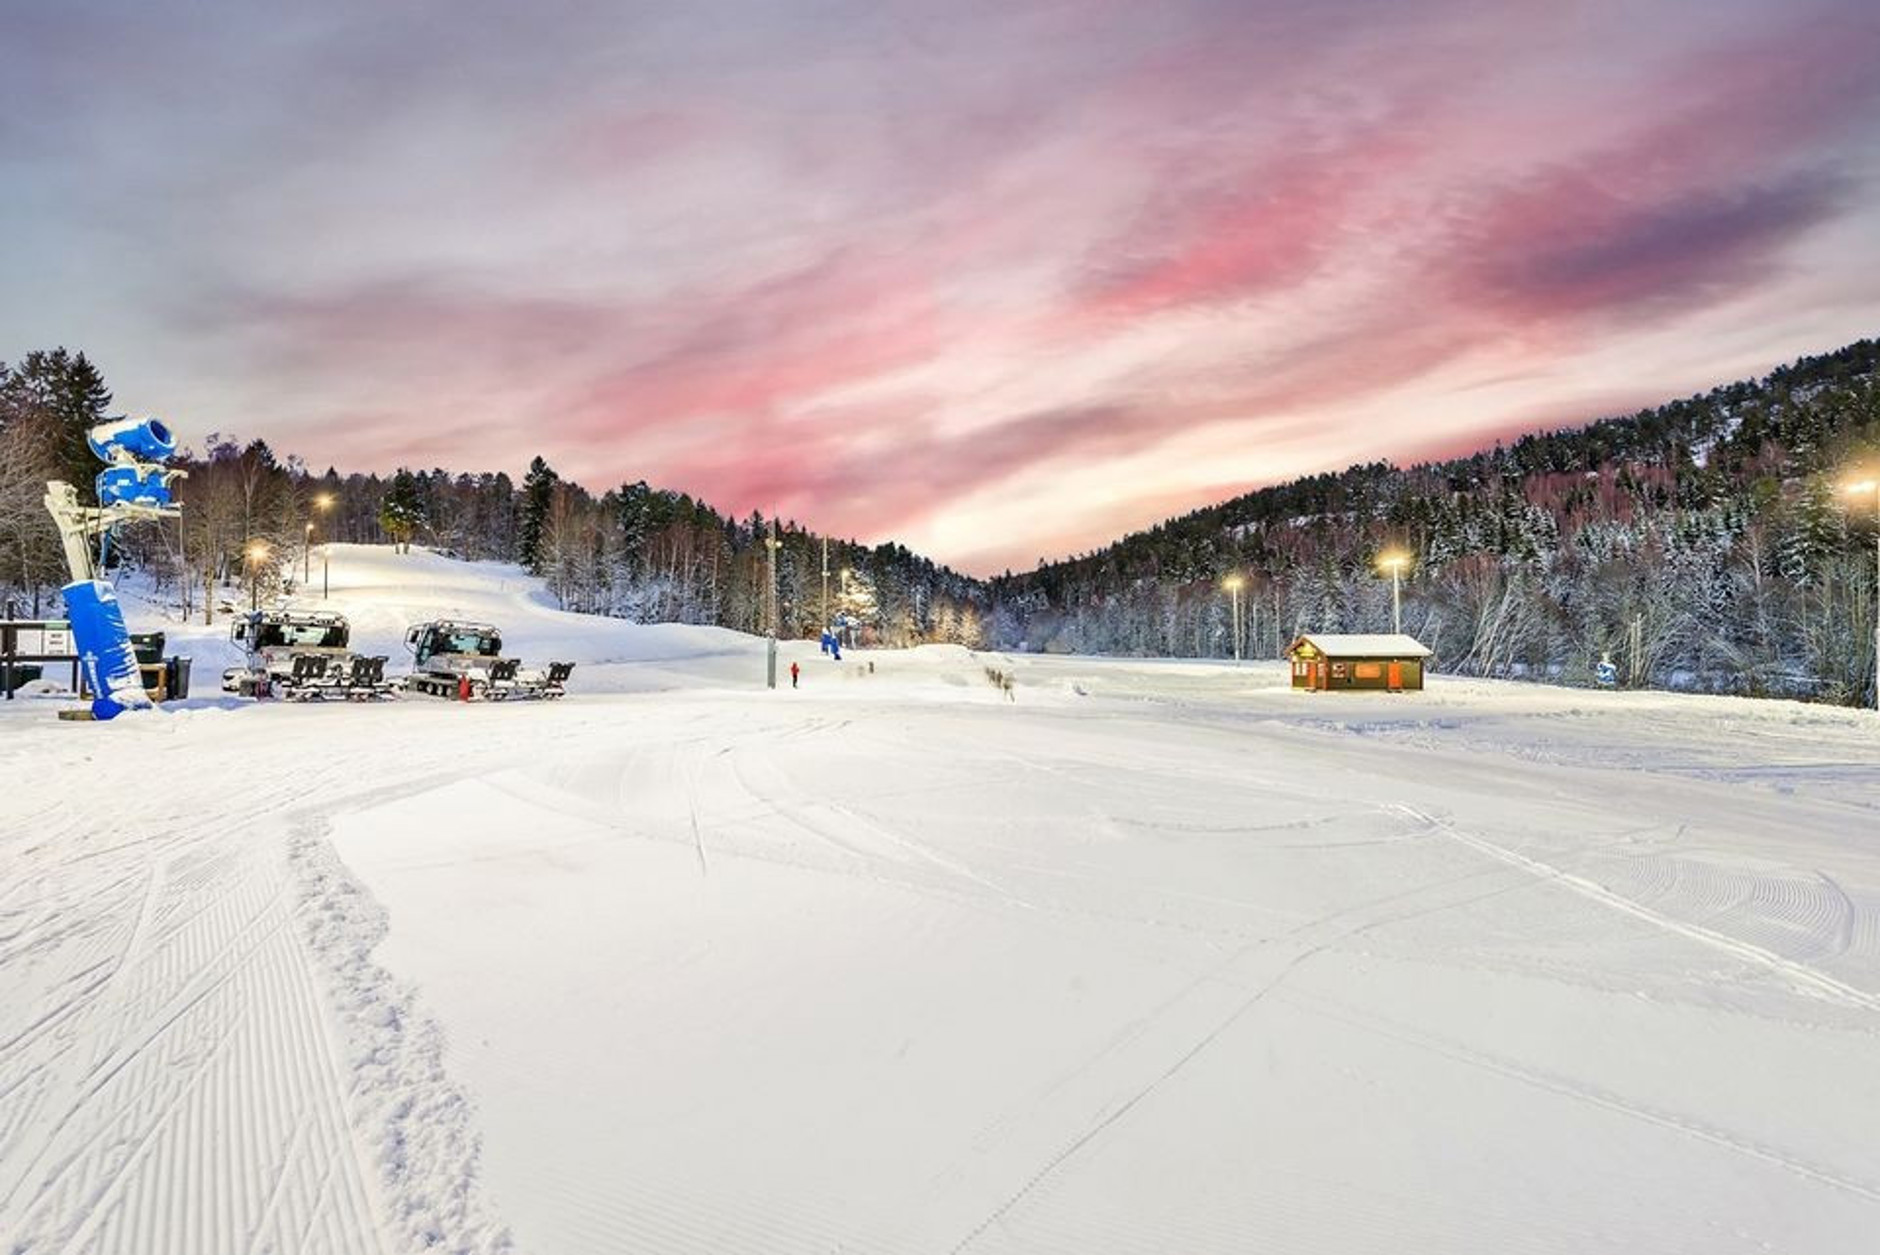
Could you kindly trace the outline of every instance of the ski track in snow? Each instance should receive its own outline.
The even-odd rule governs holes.
[[[868,757],[884,769],[861,779],[825,725],[789,722],[647,747],[623,730],[552,768],[491,778],[500,790],[614,835],[509,843],[492,833],[492,860],[583,854],[618,839],[678,846],[707,833],[719,873],[736,880],[743,865],[831,876],[1000,919],[1031,918],[1054,930],[1102,926],[1201,939],[1217,957],[1155,1003],[1119,1022],[1088,1052],[1036,1077],[1027,1093],[995,1109],[903,1203],[910,1219],[852,1216],[857,1204],[806,1193],[768,1194],[748,1180],[731,1193],[694,1178],[596,1182],[546,1171],[528,1184],[557,1216],[550,1249],[583,1249],[576,1235],[630,1234],[632,1247],[677,1251],[812,1251],[1154,1250],[1178,1231],[1198,1250],[1243,1249],[1273,1236],[1272,1199],[1261,1217],[1160,1216],[1155,1227],[1119,1216],[1108,1241],[1093,1239],[1091,1171],[1133,1147],[1182,1090],[1219,1084],[1221,1066],[1246,1046],[1249,1019],[1279,991],[1283,1002],[1405,1050],[1423,1051],[1489,1077],[1564,1099],[1577,1109],[1655,1130],[1870,1205],[1880,1201],[1880,1165],[1846,1168],[1775,1137],[1689,1107],[1627,1093],[1627,1087],[1350,1009],[1314,993],[1292,994],[1294,978],[1325,956],[1391,949],[1412,926],[1454,920],[1495,928],[1482,911],[1558,893],[1598,908],[1574,912],[1546,898],[1564,936],[1608,937],[1602,911],[1646,924],[1668,941],[1764,970],[1804,997],[1853,1014],[1845,1023],[1880,1038],[1874,994],[1815,966],[1816,956],[1855,953],[1867,979],[1873,963],[1843,942],[1870,915],[1823,873],[1743,868],[1678,851],[1682,826],[1639,822],[1573,844],[1574,858],[1614,880],[1629,869],[1642,888],[1632,896],[1457,826],[1428,807],[1395,803],[1273,823],[1229,824],[1155,813],[1158,804],[1182,806],[1194,781],[1221,779],[1160,756],[1063,773],[1041,758],[1024,764],[1088,790],[1102,782],[1145,801],[1130,823],[1169,838],[1260,842],[1242,852],[1286,858],[1410,857],[1419,874],[1288,924],[1248,925],[1254,902],[1120,878],[1099,860],[1031,864],[1038,851],[978,830],[938,848],[923,833],[924,807],[888,809],[909,799],[944,807],[959,782],[924,783],[910,776],[908,762],[936,752],[947,763],[972,762],[969,718],[948,715],[913,737],[871,724]],[[1498,1249],[1571,1251],[1603,1238],[1562,1211],[1548,1237],[1520,1233],[1518,1206],[1495,1229]],[[1429,1225],[1422,1249],[1455,1249],[1456,1230],[1415,1214],[1416,1202],[1379,1200],[1369,1249],[1387,1250],[1404,1226]],[[991,756],[974,786],[996,798],[1026,771]],[[632,819],[582,800],[604,776],[611,796],[636,798]],[[1316,806],[1313,790],[1259,781],[1262,793]],[[651,801],[660,779],[688,782],[690,800]],[[1680,879],[1713,887],[1685,896],[1644,891]],[[830,758],[829,775],[847,782],[838,796],[804,765]],[[1483,952],[1491,971],[1521,971],[1517,956]],[[1331,829],[1343,837],[1301,842],[1293,834]],[[1594,971],[1596,989],[1628,976]],[[748,1030],[735,1020],[712,1031],[735,1036]],[[1650,1216],[1636,1216],[1634,1232],[1652,1231]],[[1398,765],[1427,770],[1414,753]]]
[[[144,840],[93,853],[75,840],[90,877],[115,889],[57,904],[15,936],[5,964],[41,990],[41,1001],[7,1000],[4,1090],[11,1119],[0,1126],[0,1230],[20,1251],[378,1251],[372,1177],[355,1160],[347,1091],[298,916],[282,840],[269,840],[266,815],[243,824],[239,832],[190,837],[191,821],[177,815]],[[64,835],[53,828],[42,846],[21,859],[29,876],[53,878],[61,869],[44,855]]]
[[[1545,881],[1558,884],[1614,910],[1646,921],[1654,926],[1772,970],[1800,991],[1872,1011],[1880,1011],[1880,995],[1850,985],[1806,964],[1770,951],[1740,935],[1732,936],[1692,921],[1675,918],[1586,878],[1568,872],[1495,843],[1411,806],[1399,807],[1404,814],[1485,855],[1507,863]],[[1749,927],[1740,930],[1752,936],[1768,932],[1793,933],[1795,929],[1782,927],[1796,919],[1789,904],[1779,892],[1768,895],[1774,898],[1777,910],[1752,914]],[[1815,926],[1804,931],[1809,936],[1841,931],[1824,918],[1825,913],[1803,912],[1802,920]],[[1767,884],[1759,882],[1750,888],[1762,897]],[[1742,906],[1743,899],[1729,905]]]
[[[138,838],[99,838],[82,806],[42,806],[32,831],[11,836],[15,890],[40,884],[47,892],[28,907],[23,890],[10,898],[0,960],[11,987],[33,991],[0,1003],[0,1231],[12,1252],[373,1252],[424,1247],[464,1252],[506,1249],[506,1234],[477,1213],[472,1166],[445,1162],[470,1150],[467,1116],[432,1162],[416,1166],[396,1155],[400,1126],[439,1123],[436,1108],[412,1118],[411,1105],[454,1092],[436,1069],[442,1042],[434,1039],[389,1070],[384,1055],[401,1044],[380,1020],[394,1006],[356,957],[372,940],[369,909],[340,929],[331,926],[350,889],[337,867],[314,869],[311,846],[322,809],[368,798],[354,764],[309,765],[293,737],[269,751],[227,727],[253,791],[253,803],[211,798],[192,787],[195,748],[161,741],[133,745],[158,786],[139,793]],[[337,968],[353,961],[348,1006],[334,1006]],[[445,1242],[434,1210],[455,1222]]]

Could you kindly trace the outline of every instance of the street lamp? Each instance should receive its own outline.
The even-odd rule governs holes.
[[[1392,581],[1393,631],[1398,634],[1402,634],[1401,602],[1401,574],[1410,561],[1410,555],[1400,551],[1389,551],[1379,555],[1377,560],[1380,568],[1390,571]]]
[[[1876,533],[1876,574],[1875,665],[1875,708],[1880,711],[1880,532]],[[1868,479],[1849,483],[1843,486],[1843,491],[1854,498],[1872,496],[1875,506],[1876,520],[1880,522],[1880,475]]]
[[[851,568],[843,567],[839,573],[839,583],[842,595],[845,599],[849,594],[849,585],[852,574]],[[854,626],[852,618],[845,609],[843,616],[844,621],[843,625],[848,635],[848,644],[850,648],[854,649]]]
[[[266,543],[257,541],[249,544],[244,551],[244,556],[247,561],[251,591],[251,611],[258,610],[258,565],[270,555],[270,548]]]
[[[313,499],[313,508],[316,515],[324,512],[331,508],[335,499],[331,493],[321,493]],[[322,547],[323,567],[323,600],[328,596],[330,584],[330,556],[324,543]],[[314,522],[311,517],[306,525],[307,539],[307,562],[310,563],[311,540],[314,530]],[[303,566],[303,586],[310,582],[310,571]]]
[[[779,622],[777,551],[783,546],[776,533],[776,525],[774,519],[770,523],[769,535],[765,539],[768,561],[768,585],[767,594],[769,629],[767,648],[767,687],[775,690],[776,686]]]
[[[1244,577],[1238,574],[1232,574],[1223,579],[1223,587],[1230,592],[1232,608],[1232,649],[1234,661],[1238,664],[1241,660],[1240,591],[1245,583]]]
[[[301,587],[314,581],[314,516],[333,505],[333,494],[329,492],[322,492],[314,500],[314,508],[306,520],[306,538],[301,545]]]

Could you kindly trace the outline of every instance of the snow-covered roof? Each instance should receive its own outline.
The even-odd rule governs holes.
[[[1433,652],[1408,634],[1331,634],[1309,633],[1301,636],[1298,641],[1308,642],[1321,653],[1329,657],[1429,657]]]

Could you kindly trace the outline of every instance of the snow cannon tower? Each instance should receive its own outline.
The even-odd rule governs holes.
[[[93,695],[92,717],[105,721],[126,710],[151,706],[112,585],[97,578],[108,539],[124,523],[178,516],[182,507],[173,501],[171,484],[186,473],[163,465],[175,452],[175,440],[160,420],[123,418],[93,426],[86,436],[91,449],[108,466],[94,480],[99,503],[96,507],[81,505],[75,488],[62,481],[48,481],[45,504],[58,526],[72,580],[61,589],[87,685]],[[98,538],[100,557],[93,557],[92,538]]]

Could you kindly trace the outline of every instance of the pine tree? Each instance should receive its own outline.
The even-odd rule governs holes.
[[[1807,479],[1784,520],[1786,526],[1778,544],[1778,564],[1783,577],[1804,589],[1814,585],[1823,562],[1840,547],[1845,535],[1845,515],[1826,475],[1813,475]]]
[[[400,468],[395,474],[381,505],[379,516],[380,526],[391,539],[394,545],[408,552],[411,537],[417,528],[425,524],[425,516],[417,477],[405,468]]]
[[[7,394],[1,409],[42,414],[49,420],[57,476],[76,487],[82,502],[95,502],[94,478],[103,468],[89,448],[86,437],[90,428],[106,420],[112,396],[99,371],[82,352],[73,354],[63,348],[30,352],[0,384]]]
[[[847,568],[840,572],[836,602],[838,612],[854,621],[857,631],[873,627],[879,612],[879,600],[875,582],[868,572],[859,568]]]
[[[539,454],[532,461],[524,478],[518,540],[518,558],[524,567],[534,573],[541,574],[542,543],[556,484],[560,478]]]

